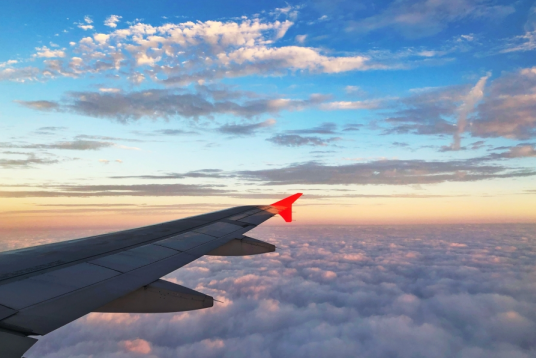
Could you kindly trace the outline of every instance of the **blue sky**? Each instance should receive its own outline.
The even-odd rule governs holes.
[[[536,69],[533,58],[536,47],[536,5],[530,1],[395,1],[365,2],[340,0],[301,2],[130,1],[54,2],[33,1],[3,3],[0,63],[0,153],[2,209],[23,223],[29,217],[55,215],[66,205],[78,205],[85,214],[106,209],[136,221],[136,215],[174,216],[190,213],[177,210],[177,204],[189,204],[192,213],[206,209],[208,204],[221,206],[270,200],[301,190],[307,206],[332,204],[328,224],[345,211],[344,223],[361,218],[372,221],[394,216],[399,221],[432,220],[535,221],[533,209],[536,120]],[[326,210],[304,209],[308,217],[323,218]]]

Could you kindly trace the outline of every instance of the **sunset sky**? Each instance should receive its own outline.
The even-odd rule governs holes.
[[[104,226],[115,227],[137,226],[239,205],[268,204],[300,191],[304,193],[295,210],[296,224],[467,223],[536,222],[536,6],[533,1],[428,0],[367,2],[346,0],[284,1],[94,1],[24,1],[3,3],[0,15],[0,228]]]

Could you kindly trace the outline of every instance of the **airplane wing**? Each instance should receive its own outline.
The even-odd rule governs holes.
[[[292,221],[292,204],[303,194],[296,194],[268,206],[241,206],[197,216],[129,230],[0,253],[0,358],[19,358],[38,340],[30,336],[42,336],[91,312],[155,313],[183,311],[213,307],[213,298],[188,288],[159,279],[171,272],[205,255],[236,256],[259,254],[275,251],[275,246],[243,235],[248,231],[275,215],[279,214],[288,222]]]

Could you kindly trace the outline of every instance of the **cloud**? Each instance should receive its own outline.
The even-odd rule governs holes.
[[[316,48],[300,46],[277,46],[277,41],[284,36],[294,22],[287,20],[270,22],[246,18],[239,22],[230,21],[226,22],[212,21],[200,22],[168,23],[161,26],[153,26],[139,22],[123,29],[115,29],[108,33],[100,33],[78,40],[70,50],[63,50],[62,57],[52,62],[44,62],[45,68],[41,77],[45,79],[61,76],[78,77],[85,75],[127,73],[132,82],[136,84],[149,80],[159,83],[183,85],[211,80],[256,75],[280,75],[299,72],[316,73],[338,73],[352,71],[363,71],[389,68],[364,55],[342,56],[334,56]],[[77,25],[84,30],[92,29],[93,25],[86,21]],[[52,57],[51,49],[47,53]]]
[[[38,68],[34,67],[24,67],[22,68],[7,68],[0,70],[0,81],[8,81],[23,82],[28,81],[37,80],[41,72]]]
[[[10,159],[0,158],[0,167],[6,169],[13,169],[32,168],[36,165],[44,165],[55,164],[60,161],[56,159],[42,158],[38,157],[34,154],[20,153],[8,153],[4,152],[4,154],[10,154],[25,155],[28,157],[24,159]]]
[[[104,25],[112,28],[116,28],[118,23],[122,17],[117,15],[111,15],[105,20]]]
[[[62,141],[54,143],[48,144],[20,144],[4,143],[0,143],[0,147],[9,148],[39,149],[48,149],[71,150],[96,150],[109,147],[117,146],[115,143],[111,142],[94,141],[86,140],[75,140],[73,141]]]
[[[222,133],[227,134],[238,136],[247,136],[253,134],[260,129],[272,127],[276,124],[276,120],[272,119],[264,120],[266,121],[250,124],[227,124],[220,127],[216,130]]]
[[[309,146],[326,146],[334,142],[343,139],[339,137],[334,137],[326,139],[321,138],[317,137],[310,137],[302,136],[294,134],[280,134],[273,137],[266,139],[269,141],[277,145],[282,146],[292,147]]]
[[[523,158],[536,157],[536,150],[534,145],[528,144],[519,144],[519,145],[506,148],[509,150],[501,153],[494,153],[487,156],[491,159],[512,158]]]
[[[444,162],[438,161],[410,160],[382,160],[344,165],[326,165],[315,162],[299,163],[286,167],[270,169],[246,171],[241,171],[236,174],[247,180],[261,181],[269,185],[286,185],[290,184],[305,185],[319,184],[336,185],[395,185],[432,184],[446,182],[467,182],[494,179],[532,176],[536,175],[536,171],[529,169],[516,169],[495,165],[479,165],[478,161],[483,159]]]
[[[121,145],[113,142],[105,141],[99,141],[79,139],[76,139],[72,141],[61,141],[53,143],[47,144],[22,144],[4,143],[0,143],[0,147],[7,148],[37,149],[46,149],[69,150],[85,151],[90,150],[99,150],[105,148],[114,147],[127,150],[141,150],[136,147],[132,147]],[[88,137],[92,137],[90,136],[78,136],[81,138]],[[110,138],[108,137],[102,137],[105,138]]]
[[[508,73],[493,81],[489,87],[489,93],[478,106],[478,112],[474,119],[470,128],[471,133],[475,136],[484,137],[503,137],[517,139],[526,139],[536,136],[536,67],[531,68],[525,68],[513,73]]]
[[[375,109],[379,107],[381,103],[381,100],[372,100],[368,101],[344,101],[330,102],[322,104],[320,108],[324,110],[345,110],[368,109]]]
[[[448,0],[403,0],[392,2],[378,14],[360,20],[350,21],[347,31],[364,33],[388,28],[408,38],[420,38],[434,35],[445,29],[450,23],[454,23],[467,18],[480,19],[499,19],[513,13],[516,9],[511,5],[496,5],[489,2],[477,0],[460,0],[454,3]]]
[[[20,105],[33,109],[51,111],[70,112],[92,117],[111,119],[125,123],[143,118],[156,119],[162,118],[167,119],[177,117],[196,119],[203,117],[212,118],[218,114],[227,114],[247,118],[253,118],[265,113],[276,114],[282,111],[296,111],[315,106],[325,101],[328,97],[321,95],[311,95],[309,99],[299,100],[282,98],[276,99],[247,99],[237,102],[227,100],[217,101],[211,99],[200,93],[185,93],[181,90],[175,90],[154,89],[135,92],[123,93],[103,92],[69,92],[62,103],[50,101],[17,101]]]
[[[18,62],[17,60],[7,60],[9,61],[1,62],[0,64],[0,68],[5,68],[3,67],[9,66],[15,64],[19,63]]]
[[[159,197],[172,196],[176,197],[185,196],[205,196],[224,195],[228,191],[208,185],[170,184],[141,184],[139,185],[51,185],[47,186],[47,190],[32,189],[28,190],[16,190],[12,191],[4,190],[0,190],[0,197],[5,198],[49,197],[117,197],[130,196],[135,197],[146,196]]]
[[[429,135],[442,134],[454,134],[457,128],[451,121],[458,108],[458,104],[463,100],[464,94],[468,92],[469,87],[465,85],[463,86],[454,86],[439,88],[434,88],[418,92],[387,105],[385,106],[400,107],[392,115],[384,119],[391,127],[384,132],[388,134],[393,133],[403,134],[408,133]]]
[[[452,150],[459,150],[461,142],[461,136],[465,129],[467,125],[467,118],[469,114],[473,112],[477,103],[483,98],[484,94],[484,88],[487,80],[490,76],[490,74],[480,78],[480,79],[477,83],[469,92],[463,99],[461,104],[458,108],[458,112],[457,129],[455,133],[454,132],[453,142],[451,146]]]
[[[305,41],[307,37],[307,35],[297,35],[295,38],[298,43],[303,44]]]
[[[525,68],[515,72],[507,73],[491,82],[485,94],[482,87],[487,83],[489,75],[483,76],[473,88],[468,85],[449,86],[438,88],[429,88],[418,91],[407,97],[384,103],[383,110],[396,110],[383,120],[391,126],[383,133],[388,134],[396,133],[401,134],[408,133],[428,135],[453,135],[454,140],[451,148],[459,148],[459,141],[462,132],[467,131],[474,137],[504,137],[514,139],[526,139],[536,136],[536,68]],[[453,122],[458,120],[458,126]],[[476,110],[472,110],[477,103]]]
[[[525,34],[508,39],[506,42],[498,52],[501,53],[522,52],[536,50],[536,4],[533,4],[528,13],[527,20],[524,27],[525,31]]]
[[[319,126],[307,129],[293,130],[288,130],[287,133],[296,134],[336,134],[337,132],[337,126],[335,123],[331,122],[326,122],[319,125]]]
[[[235,174],[231,173],[225,172],[219,169],[203,169],[199,170],[183,173],[170,173],[158,175],[152,175],[130,176],[113,176],[110,178],[117,179],[131,179],[129,178],[138,179],[174,179],[197,178],[195,179],[204,178],[213,178],[219,179],[232,177]]]
[[[65,53],[64,50],[66,49],[58,50],[54,50],[50,49],[45,46],[44,46],[40,48],[38,47],[36,48],[37,52],[34,56],[35,57],[53,58],[60,57],[65,57]]]
[[[215,302],[214,307],[204,310],[163,314],[91,314],[41,338],[26,356],[45,358],[143,356],[143,352],[134,353],[126,350],[125,341],[145,352],[150,347],[149,357],[169,358],[180,357],[200,358],[236,356],[258,358],[268,357],[369,358],[400,357],[529,358],[536,347],[534,333],[536,322],[532,297],[534,231],[532,225],[512,225],[407,226],[281,227],[259,227],[249,235],[277,245],[277,252],[250,257],[204,257],[169,275],[166,279],[211,295],[223,303]],[[54,233],[58,239],[72,238],[72,230]],[[13,240],[23,241],[27,235],[12,233]],[[79,235],[95,235],[89,229]]]

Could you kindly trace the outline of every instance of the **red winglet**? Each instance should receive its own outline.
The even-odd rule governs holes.
[[[298,198],[302,196],[302,193],[297,193],[275,203],[271,204],[271,206],[277,207],[278,211],[278,212],[281,216],[286,222],[292,222],[292,205]]]

